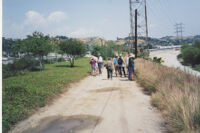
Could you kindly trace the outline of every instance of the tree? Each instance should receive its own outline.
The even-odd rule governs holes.
[[[182,52],[182,57],[185,63],[193,65],[191,66],[193,67],[197,64],[199,52],[199,50],[193,46],[188,46],[188,47],[183,49]]]
[[[67,54],[71,57],[70,62],[71,67],[75,66],[74,65],[74,61],[77,56],[81,56],[85,55],[86,51],[86,47],[82,42],[75,39],[71,39],[73,38],[70,39],[61,41],[59,45],[60,47],[60,49],[62,52]]]
[[[29,55],[30,53],[37,57],[38,57],[38,59],[40,63],[40,69],[43,70],[44,70],[44,56],[45,56],[52,51],[52,47],[50,43],[50,38],[47,34],[46,37],[43,33],[39,32],[35,32],[31,35],[28,35],[26,39],[24,41],[25,46],[24,44],[24,46],[26,50],[26,51]]]

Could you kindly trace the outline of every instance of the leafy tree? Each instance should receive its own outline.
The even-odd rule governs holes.
[[[82,56],[85,55],[86,51],[86,47],[82,42],[75,39],[71,39],[73,38],[70,39],[61,41],[59,45],[60,46],[60,50],[64,53],[68,54],[71,58],[70,61],[71,67],[75,66],[74,65],[75,58],[78,56]]]
[[[200,50],[199,50],[196,48],[192,46],[188,46],[188,47],[183,49],[182,52],[182,57],[184,61],[186,64],[190,64],[194,67],[195,64],[197,64],[198,57]]]
[[[56,55],[56,60],[58,61],[57,53],[58,54],[62,54],[62,52],[59,47],[60,39],[52,37],[51,40],[52,49],[53,51]]]
[[[194,47],[198,48],[200,51],[200,40],[197,40],[194,45]]]
[[[21,58],[21,54],[26,53],[26,47],[23,41],[24,40],[18,39],[17,39],[14,46],[13,44],[11,48],[12,48],[12,52],[16,57],[16,55],[20,58]]]
[[[52,47],[50,43],[50,37],[47,35],[42,34],[44,33],[39,32],[35,32],[31,35],[28,35],[26,39],[22,42],[24,42],[24,45],[23,45],[26,50],[26,51],[29,55],[30,53],[37,57],[38,57],[38,59],[40,63],[40,69],[43,70],[44,70],[44,56],[45,56],[52,51]]]

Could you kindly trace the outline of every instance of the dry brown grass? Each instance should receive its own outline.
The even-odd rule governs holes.
[[[153,62],[141,59],[136,59],[136,68],[137,80],[145,89],[148,93],[152,95],[152,104],[160,109],[163,113],[164,117],[167,121],[169,130],[172,132],[195,133],[200,132],[200,78],[184,72],[178,69],[171,68],[153,63]]]

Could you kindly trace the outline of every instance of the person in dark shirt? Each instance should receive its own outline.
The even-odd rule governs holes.
[[[112,68],[113,64],[111,58],[108,58],[108,60],[106,64],[107,73],[107,77],[108,79],[112,79]]]
[[[134,75],[134,63],[135,55],[134,54],[130,54],[129,58],[128,69],[129,75],[128,73],[128,78],[129,80],[133,80],[131,76],[133,73]]]
[[[125,70],[125,62],[122,56],[121,54],[118,60],[118,64],[120,77],[122,77],[122,71],[124,75],[124,77],[126,77]]]

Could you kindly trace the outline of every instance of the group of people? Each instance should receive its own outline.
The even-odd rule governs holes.
[[[126,71],[128,74],[128,78],[129,80],[133,80],[134,68],[134,61],[135,57],[134,54],[129,54],[129,55],[125,57],[125,56],[120,55],[118,58],[117,54],[114,59],[113,57],[113,61],[111,58],[108,58],[108,60],[106,64],[107,71],[107,75],[108,79],[112,79],[113,71],[113,67],[115,72],[116,77],[117,77],[119,73],[120,78],[121,77],[124,75],[125,78],[126,76]]]
[[[101,74],[102,74],[103,59],[101,55],[100,53],[97,58],[96,55],[92,56],[92,57],[90,61],[91,66],[92,70],[92,75],[95,76],[98,74],[98,70],[100,75]]]
[[[115,74],[117,78],[118,74],[120,77],[124,76],[125,78],[128,73],[128,78],[129,80],[133,80],[134,70],[134,61],[135,57],[134,54],[128,54],[127,56],[123,56],[120,54],[119,58],[117,55],[112,59],[113,58],[108,58],[104,66],[106,67],[107,71],[107,77],[108,79],[112,79],[113,75],[113,71]],[[100,54],[98,57],[98,59],[95,55],[91,58],[90,62],[92,70],[92,75],[97,75],[97,71],[99,70],[99,74],[102,74],[103,59]]]

